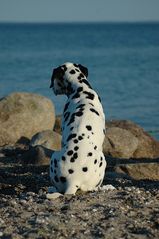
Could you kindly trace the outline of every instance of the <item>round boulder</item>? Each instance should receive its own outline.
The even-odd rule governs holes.
[[[107,136],[107,132],[108,134],[110,129],[111,132],[113,130],[111,129],[115,127],[119,129],[128,131],[132,136],[132,141],[134,141],[135,137],[138,141],[138,143],[135,151],[135,146],[132,150],[133,151],[131,157],[140,159],[143,158],[150,158],[150,159],[159,157],[159,142],[152,137],[151,135],[144,131],[144,129],[138,125],[128,120],[115,120],[111,121],[106,121],[106,125],[107,131],[105,140],[106,143],[108,138],[109,134]],[[124,137],[124,133],[122,138],[122,136],[119,139],[119,144],[123,142],[121,141],[125,141]],[[105,154],[107,154],[107,151],[105,151]]]
[[[49,129],[53,129],[54,124],[55,120],[55,115],[54,106],[51,101],[47,98],[42,96],[30,93],[13,93],[1,99],[0,100],[0,146],[12,143],[16,143],[20,139],[25,137],[30,139],[33,135],[40,131]]]
[[[38,145],[40,145],[48,149],[54,150],[56,151],[61,149],[61,135],[51,130],[47,130],[40,132],[34,135],[31,140],[30,145],[34,147]]]
[[[104,154],[110,155],[113,157],[120,158],[124,158],[126,159],[132,157],[133,154],[137,148],[138,144],[138,140],[132,133],[125,129],[123,129],[116,127],[112,127],[107,129],[106,135],[103,147]]]

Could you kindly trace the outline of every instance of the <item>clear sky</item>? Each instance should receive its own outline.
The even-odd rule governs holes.
[[[63,22],[70,21],[68,22],[83,21],[159,21],[159,0],[0,0],[0,22],[4,21],[15,22]]]

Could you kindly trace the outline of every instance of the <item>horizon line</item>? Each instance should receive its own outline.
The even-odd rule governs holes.
[[[158,24],[159,22],[159,20],[114,20],[94,21],[88,20],[90,21],[12,21],[8,20],[2,21],[4,20],[0,21],[0,24],[96,24],[94,23],[99,24],[97,23],[102,24],[146,24],[151,23]]]

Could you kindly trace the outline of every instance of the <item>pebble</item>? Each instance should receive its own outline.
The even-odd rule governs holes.
[[[112,190],[116,190],[116,188],[112,185],[111,185],[107,184],[109,185],[104,185],[99,189],[103,191]]]

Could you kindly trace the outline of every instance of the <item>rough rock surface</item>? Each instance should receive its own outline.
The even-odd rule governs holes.
[[[114,120],[112,121],[106,121],[106,128],[108,128],[110,133],[110,130],[115,127],[129,131],[133,136],[132,135],[132,139],[133,141],[135,136],[136,137],[138,141],[138,145],[136,149],[131,156],[133,158],[158,158],[159,156],[159,142],[152,137],[139,126],[134,123],[130,121],[124,120]],[[105,155],[106,154],[110,152],[105,151]],[[123,153],[125,149],[126,148],[123,148]],[[113,152],[113,148],[112,146],[112,150]]]
[[[51,201],[46,198],[47,189],[50,184],[48,172],[48,166],[36,166],[32,165],[24,167],[18,159],[19,155],[23,153],[23,149],[19,147],[8,146],[0,149],[0,238],[15,238],[19,239],[24,238],[32,239],[53,238],[65,238],[76,239],[85,238],[89,239],[96,238],[108,239],[121,238],[133,239],[142,238],[159,239],[159,182],[148,181],[138,181],[121,178],[116,175],[112,177],[107,170],[104,184],[111,184],[117,189],[108,191],[101,191],[84,193],[80,192],[74,196],[63,196]]]
[[[54,125],[55,119],[54,107],[51,101],[45,97],[39,95],[28,93],[14,93],[5,97],[0,100],[0,146],[16,142],[22,138],[31,138],[34,134],[43,130],[52,129]]]
[[[143,163],[129,163],[117,165],[114,170],[119,173],[123,173],[128,175],[132,178],[136,180],[142,180],[146,179],[151,180],[158,180],[159,182],[159,159],[155,161],[157,162]]]
[[[61,149],[61,135],[51,130],[46,130],[41,132],[40,132],[34,135],[31,140],[30,143],[30,145],[34,147],[35,146],[40,145],[48,149],[54,150],[56,151]]]
[[[131,158],[138,146],[138,140],[136,136],[135,136],[129,131],[128,130],[117,127],[112,127],[107,129],[106,133],[105,142],[104,140],[103,150],[105,155],[111,155],[112,157],[123,158],[127,158],[127,159]]]
[[[44,165],[48,165],[50,164],[50,160],[53,152],[53,150],[48,149],[40,145],[38,145],[34,147],[29,147],[29,149],[24,152],[21,156],[20,159],[23,163],[23,164],[27,165],[28,164],[32,164],[38,166]]]
[[[57,115],[55,119],[54,130],[56,132],[60,134],[61,134],[61,123],[62,125],[61,121],[61,117],[62,119],[61,115]]]
[[[52,155],[53,151],[55,151],[60,150],[61,146],[61,135],[51,130],[47,130],[38,133],[33,136],[30,142],[30,145],[28,149],[22,154],[21,159],[22,160],[24,164],[43,165],[49,165],[50,163],[50,159]]]

